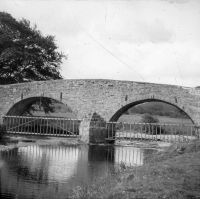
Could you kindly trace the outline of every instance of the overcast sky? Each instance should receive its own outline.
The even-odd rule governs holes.
[[[54,35],[60,51],[68,55],[68,59],[63,62],[61,73],[63,77],[68,79],[81,78],[113,79],[173,84],[184,86],[200,86],[200,0],[131,0],[127,1],[123,0],[114,1],[86,0],[75,1],[63,0],[0,0],[0,10],[8,12],[14,17],[18,19],[25,18],[31,21],[31,24],[36,24],[39,30],[44,34]]]

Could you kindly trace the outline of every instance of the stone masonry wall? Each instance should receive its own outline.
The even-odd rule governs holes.
[[[7,85],[0,85],[0,117],[7,114],[10,108],[16,103],[27,98],[39,96],[50,97],[68,105],[77,115],[79,119],[90,120],[93,114],[96,113],[106,121],[109,121],[117,111],[131,103],[148,99],[154,99],[161,100],[174,105],[180,108],[186,112],[196,124],[200,122],[200,90],[193,88],[170,85],[136,82],[127,81],[107,80],[95,80],[90,79],[86,80],[63,80],[43,81],[26,83]]]

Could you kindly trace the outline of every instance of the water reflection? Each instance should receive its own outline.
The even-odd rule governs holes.
[[[48,176],[48,181],[59,181],[57,182],[64,181],[70,178],[71,177],[76,173],[78,160],[80,155],[79,150],[77,147],[67,147],[69,148],[61,147],[51,147],[45,146],[41,147],[37,146],[30,146],[26,147],[20,148],[18,152],[23,160],[23,162],[27,164],[28,167],[29,165],[30,171],[36,171],[41,170],[46,171],[46,175],[44,176]]]
[[[128,166],[141,166],[143,164],[144,154],[144,150],[140,148],[134,148],[134,149],[131,147],[126,147],[120,148],[122,147],[116,147],[115,150],[115,162],[117,163],[122,162],[126,164]]]
[[[1,198],[6,196],[9,197],[14,195],[14,198],[63,198],[67,194],[69,190],[76,186],[90,184],[95,180],[103,176],[108,172],[114,171],[121,162],[129,166],[139,166],[143,164],[144,157],[146,153],[151,153],[154,151],[137,148],[116,146],[43,146],[31,145],[33,146],[23,147],[9,151],[0,153],[0,160],[1,164],[0,171],[0,194]]]

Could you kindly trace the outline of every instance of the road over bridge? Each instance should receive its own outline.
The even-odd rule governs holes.
[[[0,85],[0,112],[1,122],[3,121],[1,116],[8,115],[22,115],[28,105],[29,105],[41,97],[50,98],[60,102],[68,106],[76,114],[78,118],[82,120],[80,127],[80,131],[81,139],[88,143],[91,139],[94,142],[102,142],[101,136],[95,139],[96,134],[89,131],[91,123],[91,121],[117,121],[120,116],[132,106],[145,102],[158,101],[164,102],[172,105],[182,110],[187,114],[194,124],[198,124],[200,120],[200,89],[195,88],[170,85],[141,82],[111,80],[91,79],[74,80],[61,80],[41,81],[7,85]]]

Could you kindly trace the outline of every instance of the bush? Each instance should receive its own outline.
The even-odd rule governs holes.
[[[157,118],[150,114],[147,113],[143,115],[142,118],[141,122],[144,123],[158,123],[159,121]]]
[[[166,134],[167,132],[164,128],[157,126],[156,123],[159,123],[159,120],[154,116],[150,114],[147,113],[143,115],[142,118],[141,122],[144,123],[151,123],[149,124],[145,124],[143,127],[143,132],[153,134]]]

